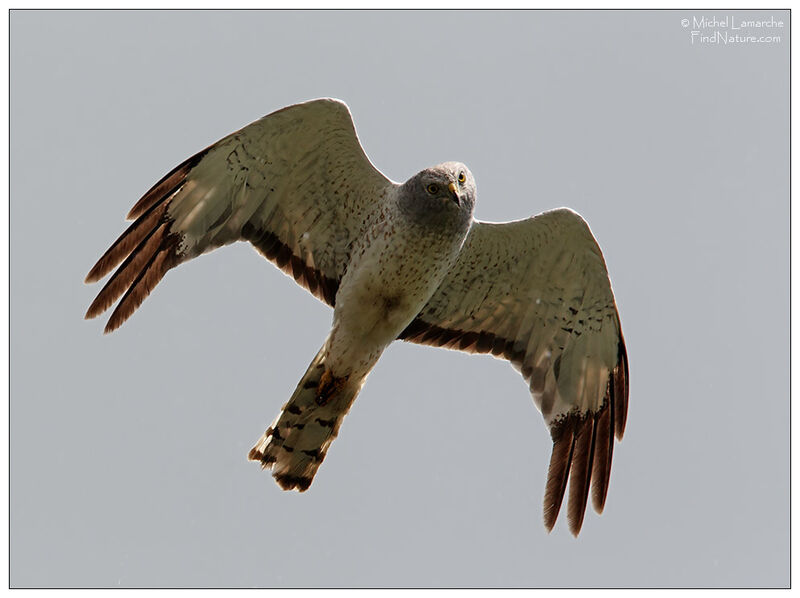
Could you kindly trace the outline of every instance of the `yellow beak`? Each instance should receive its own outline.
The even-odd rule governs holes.
[[[460,198],[457,185],[453,182],[450,182],[448,186],[449,191],[452,193],[454,202],[458,205],[460,206]]]

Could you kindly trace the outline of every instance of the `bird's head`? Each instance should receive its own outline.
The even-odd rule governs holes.
[[[470,221],[475,206],[476,188],[473,175],[465,165],[457,162],[447,162],[418,172],[401,186],[399,198],[401,209],[406,213],[422,219],[443,219],[457,221]]]

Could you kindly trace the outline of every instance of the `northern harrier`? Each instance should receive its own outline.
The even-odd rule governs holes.
[[[280,414],[248,455],[271,470],[281,488],[306,491],[366,378],[387,346],[397,339],[475,353],[489,353],[507,360],[522,373],[554,439],[544,499],[544,522],[549,531],[555,523],[569,478],[568,521],[573,535],[580,531],[591,484],[594,509],[601,513],[607,494],[614,440],[623,436],[628,400],[628,366],[619,319],[603,256],[585,221],[573,211],[562,208],[510,223],[487,223],[472,219],[476,190],[472,174],[462,163],[449,162],[421,171],[401,185],[388,179],[371,164],[359,143],[347,105],[337,100],[319,99],[278,110],[213,144],[169,172],[134,205],[127,217],[134,221],[88,273],[86,282],[96,282],[118,267],[87,311],[86,318],[97,317],[121,297],[104,330],[114,331],[133,313],[170,268],[220,246],[244,239],[333,310],[332,330]]]

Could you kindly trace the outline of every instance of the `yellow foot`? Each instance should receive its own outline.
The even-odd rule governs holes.
[[[334,377],[329,369],[325,369],[321,377],[317,390],[316,403],[321,406],[325,405],[329,399],[343,389],[349,377],[348,375],[340,378]]]

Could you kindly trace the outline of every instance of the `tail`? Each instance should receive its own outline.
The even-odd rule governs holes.
[[[351,378],[332,378],[325,366],[326,343],[312,362],[289,401],[283,407],[281,413],[247,455],[250,460],[261,462],[263,468],[270,468],[278,484],[285,490],[297,489],[302,492],[309,487],[331,443],[338,433],[341,424],[363,384],[365,376],[356,380]]]

